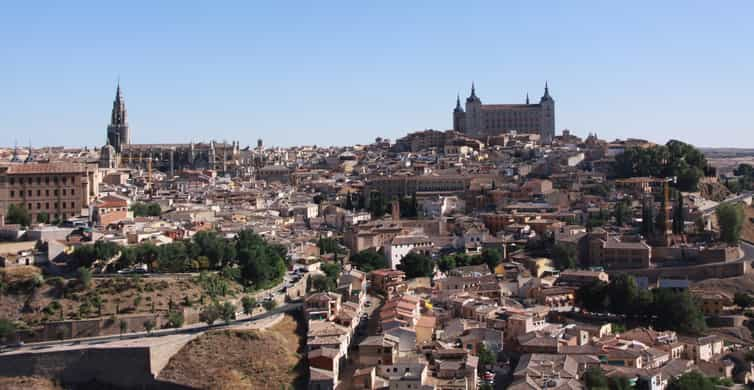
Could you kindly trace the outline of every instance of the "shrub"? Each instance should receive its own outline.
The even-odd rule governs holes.
[[[254,308],[257,304],[257,302],[255,298],[250,296],[244,296],[242,299],[242,303],[243,309],[245,314],[251,314]]]
[[[208,326],[212,326],[216,320],[220,318],[221,314],[218,305],[214,303],[209,306],[202,311],[199,316],[201,321],[207,323]]]
[[[182,311],[171,311],[168,315],[168,320],[166,326],[166,327],[171,328],[179,328],[183,326],[184,322],[184,317]]]
[[[154,321],[152,320],[146,320],[143,325],[148,334],[151,334],[151,332],[154,328],[156,325]]]
[[[273,300],[268,300],[270,301],[265,301],[263,305],[265,309],[269,311],[272,310],[277,307],[277,303]]]
[[[87,268],[83,267],[79,267],[77,273],[77,278],[78,280],[84,288],[84,289],[88,289],[91,285],[92,276],[92,272]]]

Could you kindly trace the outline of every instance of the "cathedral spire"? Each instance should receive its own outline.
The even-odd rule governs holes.
[[[31,140],[29,143],[28,154],[25,160],[24,159],[24,163],[28,163],[33,162],[33,151],[31,143]]]
[[[528,105],[530,104],[530,100],[528,92],[526,94],[526,104]]]
[[[475,84],[472,80],[471,93],[470,97],[471,96],[472,97],[476,97],[475,90]]]
[[[116,152],[120,153],[122,149],[122,145],[130,144],[130,130],[128,124],[125,102],[119,80],[118,81],[116,87],[116,95],[113,103],[110,122],[107,133],[107,143],[115,148]]]
[[[549,92],[548,82],[546,80],[545,85],[545,92],[544,96],[546,97],[550,97]]]
[[[18,154],[18,145],[17,140],[14,145],[14,148],[11,160],[11,162],[21,162],[20,158]]]

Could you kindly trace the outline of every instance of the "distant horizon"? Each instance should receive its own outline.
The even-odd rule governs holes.
[[[754,98],[754,22],[754,2],[734,0],[721,6],[706,2],[674,0],[660,4],[646,0],[620,5],[585,0],[559,3],[505,3],[486,1],[469,5],[456,2],[356,4],[342,1],[325,4],[250,4],[238,1],[207,5],[135,0],[127,4],[84,1],[46,4],[11,3],[0,16],[0,56],[0,144],[80,146],[103,146],[117,80],[122,84],[134,143],[140,144],[238,139],[244,145],[254,145],[258,138],[274,146],[368,144],[378,137],[396,139],[408,133],[425,129],[450,130],[457,93],[465,99],[473,81],[484,104],[522,103],[527,93],[536,102],[547,80],[555,102],[557,135],[565,128],[580,136],[596,132],[602,139],[639,138],[662,144],[673,138],[701,147],[754,147],[754,123],[750,106]]]

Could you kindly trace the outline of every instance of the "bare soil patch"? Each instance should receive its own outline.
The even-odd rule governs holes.
[[[302,360],[303,338],[303,329],[293,317],[287,316],[280,323],[266,330],[223,330],[208,333],[194,340],[182,348],[170,361],[160,374],[159,379],[201,389],[296,389],[305,386],[305,364]]]

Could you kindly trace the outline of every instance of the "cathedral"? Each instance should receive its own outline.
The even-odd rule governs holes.
[[[525,104],[482,104],[481,100],[476,94],[475,87],[472,82],[471,93],[465,102],[465,109],[461,105],[460,96],[457,97],[456,107],[453,112],[453,130],[475,137],[493,136],[513,131],[520,133],[527,133],[540,134],[542,143],[550,143],[554,137],[555,129],[555,100],[550,96],[547,82],[545,86],[544,94],[540,99],[539,103],[531,104],[527,93]]]
[[[237,170],[241,164],[240,142],[236,141],[230,143],[210,141],[209,143],[147,144],[131,144],[131,132],[127,119],[127,112],[120,85],[118,84],[111,114],[110,123],[107,128],[106,145],[100,150],[100,168],[121,168],[144,169],[149,168],[162,171],[172,176],[177,171],[188,169],[207,169],[214,170],[220,173],[230,173]]]

